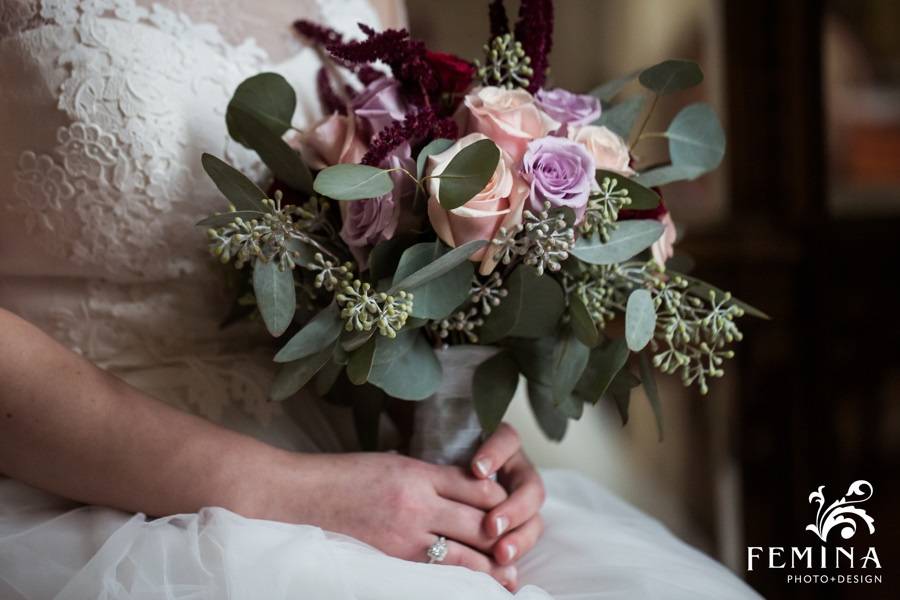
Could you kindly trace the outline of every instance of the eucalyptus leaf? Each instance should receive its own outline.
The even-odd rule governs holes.
[[[589,94],[604,102],[610,100],[614,97],[628,84],[637,77],[640,71],[634,71],[623,76],[600,85],[591,90]]]
[[[554,401],[557,405],[561,405],[568,400],[576,384],[580,378],[587,364],[590,354],[590,349],[579,341],[571,331],[566,330],[557,342],[554,352],[552,367],[552,389]]]
[[[572,392],[557,401],[554,397],[554,401],[557,402],[557,410],[568,419],[578,420],[582,417],[584,408],[584,402]]]
[[[572,329],[577,338],[585,345],[590,348],[595,347],[598,343],[600,338],[598,330],[586,307],[580,297],[573,293],[570,297],[569,315]]]
[[[423,400],[434,394],[441,382],[442,370],[431,346],[421,332],[416,333],[411,349],[395,360],[385,363],[374,363],[369,375],[369,382],[377,386],[391,397],[403,400]]]
[[[342,349],[347,352],[351,352],[365,344],[375,333],[377,329],[373,328],[369,330],[357,331],[356,330],[348,331],[344,329],[341,334],[339,344]]]
[[[349,380],[356,385],[362,385],[368,380],[369,374],[372,367],[377,337],[368,340],[365,344],[351,353],[346,372]]]
[[[277,261],[273,259],[268,261],[256,260],[253,269],[253,287],[258,307],[264,322],[270,334],[276,337],[282,335],[292,321],[296,308],[296,299],[293,272],[289,269],[281,270]]]
[[[602,345],[592,350],[586,367],[575,388],[576,394],[586,402],[596,403],[604,394],[625,365],[630,354],[624,339],[609,339]]]
[[[489,344],[508,337],[538,338],[555,335],[559,320],[565,309],[563,291],[554,278],[548,275],[538,275],[536,270],[530,266],[520,265],[507,278],[503,285],[509,293],[486,319],[479,333],[482,343]]]
[[[649,343],[653,336],[655,329],[657,316],[651,293],[645,289],[636,289],[628,297],[625,314],[625,338],[629,349],[634,352],[639,352]]]
[[[375,350],[372,363],[374,367],[380,367],[391,363],[401,358],[414,347],[417,338],[421,337],[421,332],[414,329],[403,328],[394,339],[380,335],[375,338]]]
[[[233,222],[238,218],[248,221],[255,219],[259,219],[265,214],[261,212],[244,210],[242,211],[233,211],[210,216],[196,223],[197,227],[218,228],[227,225]]]
[[[698,64],[692,61],[674,59],[676,60],[667,60],[642,71],[638,78],[641,85],[659,95],[664,95],[696,86],[703,81],[703,74]]]
[[[297,102],[295,91],[282,75],[266,72],[250,77],[238,85],[228,105],[226,112],[226,122],[230,136],[247,147],[252,147],[242,135],[246,132],[240,121],[241,117],[250,116],[271,133],[279,137],[289,128]]]
[[[549,388],[552,384],[552,373],[553,355],[557,344],[556,331],[550,336],[534,339],[516,339],[509,344],[508,348],[516,361],[520,371],[529,381],[540,383]]]
[[[475,370],[472,386],[474,407],[482,427],[487,433],[492,433],[500,423],[515,393],[519,379],[519,368],[508,351],[502,351],[479,365]]]
[[[442,153],[455,143],[454,141],[446,138],[437,138],[428,143],[420,152],[417,158],[416,164],[417,168],[416,172],[418,180],[422,178],[424,174],[428,157],[434,155]]]
[[[319,372],[315,375],[314,382],[314,388],[315,392],[318,397],[324,397],[328,394],[343,371],[345,365],[332,361],[326,363]]]
[[[282,365],[277,372],[270,393],[270,398],[274,401],[281,401],[290,397],[306,385],[332,358],[333,347],[328,347],[317,353]]]
[[[307,194],[312,194],[312,176],[308,167],[303,161],[299,151],[293,149],[282,139],[281,135],[263,126],[261,122],[250,114],[238,113],[233,118],[233,128],[239,131],[244,144],[254,150],[274,174],[276,178],[294,190]]]
[[[527,394],[532,411],[541,430],[550,439],[557,442],[563,440],[568,424],[568,419],[554,403],[550,386],[529,380],[527,388]]]
[[[442,207],[449,210],[462,206],[478,193],[483,190],[494,173],[500,158],[500,151],[494,142],[488,139],[482,139],[467,146],[458,152],[440,174],[433,176],[439,179],[438,194],[438,199]]]
[[[644,171],[635,178],[635,181],[647,187],[657,187],[680,181],[687,181],[695,179],[706,172],[703,168],[691,165],[679,165],[669,164]]]
[[[716,114],[710,105],[705,103],[694,103],[682,109],[671,122],[666,132],[669,143],[670,158],[673,165],[690,166],[708,172],[719,166],[725,154],[725,136]]]
[[[600,265],[607,265],[619,263],[629,259],[651,246],[662,234],[664,229],[663,224],[656,220],[649,219],[645,220],[633,220],[618,222],[616,228],[611,234],[607,242],[603,242],[598,233],[588,237],[583,237],[578,240],[570,252],[577,258],[588,263]]]
[[[627,138],[634,125],[635,122],[642,109],[644,101],[644,96],[634,96],[624,100],[602,112],[599,118],[594,123],[595,125],[604,126],[623,138]]]
[[[640,379],[634,376],[631,372],[626,369],[622,369],[617,373],[608,387],[607,394],[612,398],[621,417],[623,426],[627,425],[629,417],[629,410],[631,390],[640,385]]]
[[[654,376],[650,356],[648,352],[642,352],[638,355],[639,361],[639,370],[641,382],[648,400],[655,416],[658,432],[658,441],[663,441],[663,419],[662,408],[657,386]]]
[[[595,178],[598,184],[602,184],[603,179],[608,178],[616,182],[616,189],[623,189],[627,190],[631,203],[625,208],[633,210],[649,210],[657,208],[660,202],[660,197],[656,192],[621,174],[611,171],[599,169],[595,172]]]
[[[339,310],[336,304],[332,303],[326,308],[320,311],[278,351],[274,358],[275,362],[283,363],[292,361],[318,352],[326,347],[331,346],[341,333],[344,323],[340,317]]]
[[[261,202],[267,195],[254,183],[239,171],[211,154],[203,153],[201,160],[203,168],[219,190],[238,211],[250,211],[260,213],[272,211]]]
[[[414,287],[402,287],[415,293],[411,315],[418,318],[443,319],[468,298],[474,269],[473,262],[464,260],[438,277],[426,281]],[[394,276],[395,280],[400,281],[429,266],[442,256],[448,253],[448,249],[441,244],[421,243],[409,248],[403,253]]]
[[[473,240],[440,255],[427,265],[407,275],[400,271],[404,264],[404,259],[417,245],[410,248],[405,251],[398,266],[399,277],[395,274],[389,293],[393,293],[400,290],[414,291],[417,287],[444,275],[459,265],[469,260],[472,255],[487,244],[487,240]],[[433,245],[425,243],[433,249]]]
[[[382,196],[392,191],[394,185],[389,171],[372,166],[356,164],[338,164],[324,169],[318,173],[313,184],[316,193],[340,201],[348,201],[375,198]]]
[[[371,251],[368,258],[368,266],[370,275],[373,281],[377,281],[393,275],[398,265],[403,252],[413,244],[416,238],[410,235],[401,234],[395,236],[390,239],[379,242]]]

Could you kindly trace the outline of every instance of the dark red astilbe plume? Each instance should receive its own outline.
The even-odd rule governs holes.
[[[344,115],[347,113],[346,105],[335,92],[332,86],[327,70],[322,66],[318,71],[316,80],[318,97],[325,114],[331,114],[335,112]]]
[[[335,30],[308,20],[298,20],[293,23],[294,28],[300,35],[321,46],[326,47],[331,44],[339,44],[343,42],[341,34]]]
[[[504,35],[509,32],[509,23],[503,0],[493,0],[489,6],[489,14],[491,39]]]
[[[378,134],[361,160],[361,164],[376,166],[380,165],[390,152],[405,142],[409,142],[429,136],[453,138],[457,137],[456,124],[451,118],[439,118],[429,106],[416,111],[408,113],[402,121],[394,121]]]
[[[546,72],[549,65],[548,57],[552,47],[553,21],[553,7],[552,0],[522,0],[519,13],[519,18],[515,28],[515,37],[522,45],[524,51],[530,57],[533,74],[530,79],[530,83],[527,89],[533,93],[542,87],[546,78]]]
[[[362,65],[355,74],[362,84],[366,86],[378,79],[386,75],[382,72],[369,65]]]

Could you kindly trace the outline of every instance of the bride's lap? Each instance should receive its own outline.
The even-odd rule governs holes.
[[[6,598],[82,597],[131,598],[142,592],[153,598],[179,597],[286,598],[295,596],[363,600],[395,600],[399,598],[510,598],[510,594],[488,575],[459,567],[409,562],[389,557],[359,541],[313,527],[247,519],[222,509],[205,509],[199,513],[148,520],[142,516],[94,507],[82,507],[9,480],[0,480],[0,590]],[[581,476],[565,471],[544,472],[548,495],[542,513],[547,529],[535,548],[519,562],[519,600],[553,597],[558,599],[615,598],[743,598],[756,597],[726,569],[677,540],[664,527]]]

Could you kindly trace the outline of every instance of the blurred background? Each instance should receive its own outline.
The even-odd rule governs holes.
[[[525,435],[527,448],[542,466],[573,466],[601,481],[664,523],[680,536],[725,563],[768,598],[895,598],[900,556],[900,329],[896,312],[900,306],[900,50],[900,2],[893,0],[756,0],[749,2],[713,0],[567,0],[557,2],[551,83],[584,93],[601,83],[668,58],[698,60],[707,76],[702,86],[661,101],[650,124],[663,128],[684,105],[701,98],[717,107],[729,140],[725,163],[715,174],[666,188],[666,201],[680,230],[679,260],[696,263],[695,273],[771,314],[772,322],[744,319],[745,339],[722,379],[703,397],[674,380],[660,380],[666,439],[657,442],[654,418],[644,397],[632,397],[631,421],[623,428],[613,405],[597,407],[571,428],[561,446],[544,440],[521,397],[515,401],[512,419]],[[805,528],[816,516],[808,494],[824,484],[827,499],[836,499],[857,478],[872,482],[876,494],[864,507],[876,520],[876,535],[856,535],[860,547],[876,546],[882,565],[883,585],[786,585],[783,571],[759,569],[746,573],[746,546],[817,546]],[[407,1],[411,31],[433,48],[476,59],[487,36],[486,0]],[[665,158],[665,145],[650,139],[635,147],[641,156]],[[518,2],[507,0],[507,10],[514,16]],[[622,94],[640,93],[636,85]]]

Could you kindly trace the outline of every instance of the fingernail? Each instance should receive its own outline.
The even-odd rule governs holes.
[[[475,467],[479,474],[485,477],[489,476],[490,474],[491,463],[489,459],[482,457],[475,460]]]
[[[501,535],[508,528],[509,524],[509,519],[504,516],[500,516],[495,518],[496,535]]]
[[[508,561],[512,561],[517,554],[517,548],[514,544],[509,544],[506,548],[506,557]]]

